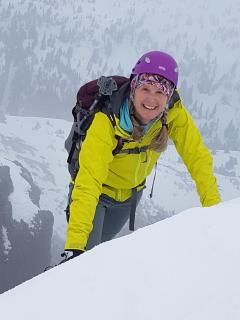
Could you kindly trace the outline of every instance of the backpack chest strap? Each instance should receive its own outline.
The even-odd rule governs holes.
[[[143,152],[146,152],[148,148],[148,146],[144,146],[142,147],[137,147],[128,149],[120,150],[119,153],[128,154],[139,154]]]
[[[117,139],[118,143],[116,147],[113,151],[112,153],[115,157],[115,155],[120,153],[123,154],[139,154],[143,152],[146,152],[148,148],[148,146],[144,146],[140,147],[130,148],[122,150],[124,143],[130,142],[129,141],[122,138],[116,135],[115,138]]]

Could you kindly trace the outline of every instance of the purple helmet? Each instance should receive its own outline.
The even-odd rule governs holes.
[[[173,82],[173,83],[177,88],[178,76],[178,66],[176,62],[173,57],[166,53],[158,51],[153,51],[145,53],[142,57],[141,57],[132,70],[132,75],[135,75],[145,73],[156,74],[160,75],[169,80]]]

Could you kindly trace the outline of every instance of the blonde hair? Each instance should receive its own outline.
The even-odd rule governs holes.
[[[166,109],[163,113],[162,118],[161,116],[162,127],[159,133],[154,137],[149,146],[149,149],[151,149],[157,152],[162,152],[166,150],[167,149],[168,137],[168,132],[167,117],[167,113]]]
[[[159,132],[152,140],[148,148],[157,152],[162,152],[166,150],[167,149],[168,137],[167,113],[167,110],[164,110],[160,119],[162,123],[162,127]],[[132,136],[135,142],[136,141],[140,141],[144,129],[141,125],[137,120],[134,115],[134,107],[132,99],[130,99],[130,114],[133,126],[133,131]]]

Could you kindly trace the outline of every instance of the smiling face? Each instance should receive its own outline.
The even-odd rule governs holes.
[[[137,119],[143,124],[147,124],[148,123],[155,118],[160,115],[160,114],[165,108],[168,100],[168,96],[161,91],[158,87],[152,84],[144,84],[139,87],[135,89],[133,101],[134,107],[134,114]]]

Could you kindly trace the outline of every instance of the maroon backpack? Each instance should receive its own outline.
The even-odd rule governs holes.
[[[106,77],[102,76],[100,78],[87,83],[80,87],[80,88],[77,94],[77,104],[83,108],[84,109],[89,110],[92,105],[95,99],[99,100],[99,98],[108,96],[112,95],[112,92],[117,90],[120,86],[129,81],[129,79],[125,77],[117,76]]]
[[[106,77],[102,76],[100,78],[87,83],[81,86],[77,94],[77,101],[72,111],[74,122],[72,128],[68,137],[65,142],[65,147],[68,153],[68,157],[67,161],[68,163],[69,171],[73,180],[74,180],[79,169],[78,164],[79,153],[81,148],[81,145],[92,122],[96,112],[101,111],[107,114],[113,126],[116,125],[114,116],[111,107],[109,98],[112,94],[115,91],[125,83],[129,81],[129,79],[124,77],[118,76]]]
[[[77,94],[77,101],[72,111],[74,121],[70,132],[65,142],[65,148],[68,153],[68,169],[72,179],[74,182],[79,169],[79,154],[81,147],[83,141],[97,111],[104,111],[108,116],[113,126],[116,126],[114,115],[111,109],[110,101],[110,97],[114,91],[117,91],[119,87],[130,80],[124,77],[118,76],[106,77],[102,76],[100,78],[87,83],[81,86]],[[69,219],[69,206],[71,202],[71,197],[73,186],[70,182],[69,188],[68,201],[66,211],[65,209],[67,220]],[[122,147],[122,142],[114,149],[115,155]]]

